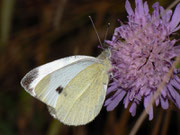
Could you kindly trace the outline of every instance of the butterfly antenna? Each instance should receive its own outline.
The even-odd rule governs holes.
[[[106,32],[104,37],[104,41],[107,39],[108,31],[109,33],[110,23],[108,23],[107,26]]]
[[[94,23],[90,15],[89,18],[93,26],[93,27],[98,39],[101,46],[103,49],[103,46],[98,33]]]

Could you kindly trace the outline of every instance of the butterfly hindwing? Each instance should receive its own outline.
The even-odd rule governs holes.
[[[101,109],[104,101],[105,99],[106,92],[108,80],[108,76],[106,70],[104,69],[104,65],[103,65],[99,63],[94,63],[83,70],[74,77],[63,90],[59,97],[58,97],[56,106],[54,109],[50,108],[49,109],[51,113],[54,117],[58,119],[65,124],[70,125],[82,125],[87,123],[91,121],[97,116]]]

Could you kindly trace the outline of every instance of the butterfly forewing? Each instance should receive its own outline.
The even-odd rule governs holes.
[[[57,98],[66,85],[68,84],[70,80],[76,76],[79,72],[95,62],[97,62],[97,59],[92,57],[84,56],[73,56],[54,61],[36,68],[31,71],[22,79],[21,84],[25,89],[28,93],[44,102],[48,105],[54,107],[55,107]]]

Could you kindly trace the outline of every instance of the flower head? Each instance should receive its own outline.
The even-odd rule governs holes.
[[[180,46],[174,44],[178,41],[174,39],[170,39],[170,35],[180,29],[180,24],[179,26],[180,18],[180,2],[177,6],[172,16],[172,10],[168,10],[165,12],[164,8],[160,6],[157,1],[153,6],[154,12],[150,16],[147,2],[143,3],[142,0],[135,0],[136,6],[135,11],[133,11],[130,4],[128,0],[126,0],[125,8],[126,8],[128,15],[128,23],[116,28],[113,36],[111,41],[106,41],[107,44],[109,44],[111,52],[111,62],[113,67],[112,72],[111,82],[108,89],[107,94],[112,93],[114,94],[106,100],[105,105],[108,111],[113,110],[119,103],[122,99],[126,109],[130,102],[132,103],[129,110],[133,117],[136,113],[136,109],[138,104],[143,100],[144,102],[144,107],[146,108],[153,97],[164,77],[169,71],[173,63],[175,58],[180,54]],[[160,104],[163,109],[167,109],[169,106],[169,99],[172,100],[177,107],[180,108],[180,95],[177,93],[180,89],[180,79],[177,74],[180,73],[179,69],[174,69],[173,75],[166,82],[166,84],[158,97],[155,102],[156,106]],[[152,120],[153,118],[153,109],[152,105],[148,113],[149,115],[149,119]]]

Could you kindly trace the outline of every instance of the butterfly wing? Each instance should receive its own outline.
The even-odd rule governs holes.
[[[56,102],[58,97],[61,92],[72,79],[81,71],[90,65],[98,61],[96,58],[87,56],[70,56],[72,57],[68,57],[54,61],[38,67],[32,70],[28,73],[25,76],[21,81],[21,84],[24,89],[33,96],[37,98],[42,101],[48,105],[52,107],[56,107]]]
[[[97,116],[101,109],[103,105],[105,98],[108,81],[108,76],[105,65],[98,63],[94,63],[89,66],[76,75],[66,86],[58,97],[56,106],[55,108],[49,107],[49,110],[51,114],[52,115],[59,120],[65,124],[70,125],[83,125],[91,121]]]

